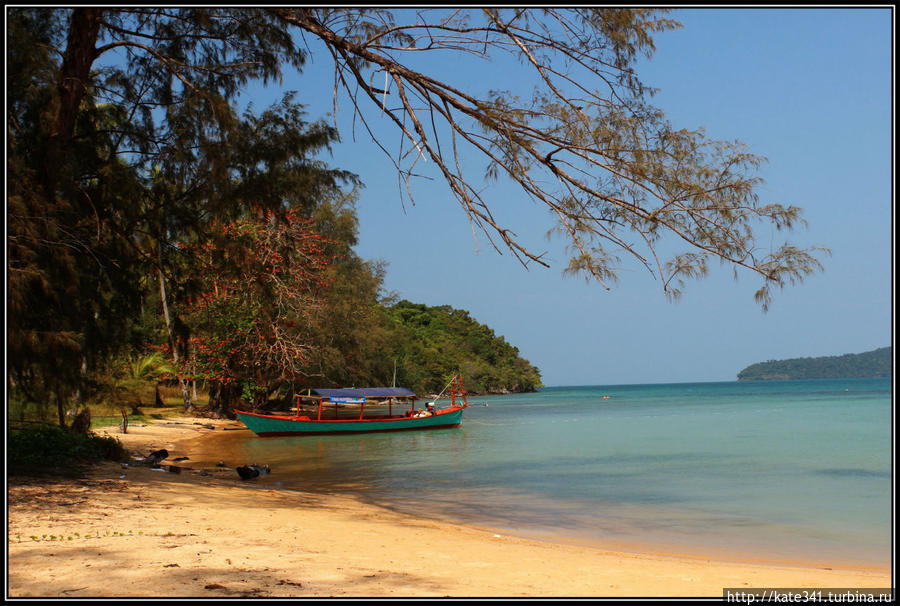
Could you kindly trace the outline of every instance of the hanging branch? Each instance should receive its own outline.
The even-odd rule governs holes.
[[[567,237],[572,255],[567,271],[582,273],[604,285],[617,278],[621,253],[636,259],[658,278],[669,297],[679,296],[684,279],[704,276],[711,258],[761,275],[764,284],[755,297],[767,309],[773,287],[799,281],[823,267],[815,255],[829,252],[820,246],[803,249],[788,245],[767,250],[757,243],[769,235],[760,228],[790,229],[803,223],[799,207],[759,203],[756,187],[762,182],[755,174],[764,159],[746,152],[742,144],[708,140],[702,130],[675,129],[646,101],[650,92],[631,69],[637,53],[653,53],[652,34],[679,26],[653,9],[462,9],[453,12],[277,8],[270,11],[282,21],[323,42],[335,61],[335,94],[342,88],[367,131],[399,170],[411,200],[412,168],[420,158],[433,162],[472,223],[480,228],[495,248],[506,247],[526,266],[532,261],[547,266],[544,254],[530,250],[492,214],[492,204],[474,186],[476,176],[462,172],[459,155],[475,150],[487,163],[487,177],[509,177],[527,196],[547,206],[557,219],[557,231]],[[450,50],[489,60],[509,53],[532,73],[533,97],[526,101],[502,91],[477,99],[437,74],[409,68],[404,60],[409,54]],[[367,99],[396,126],[409,151],[391,155],[365,121],[370,112]],[[398,104],[385,108],[386,89],[372,87],[375,72],[389,74]],[[441,153],[441,140],[449,137],[452,144],[450,156]],[[687,251],[659,256],[680,241]],[[394,19],[413,15],[409,23],[399,25]],[[432,128],[425,129],[422,116],[428,115]]]

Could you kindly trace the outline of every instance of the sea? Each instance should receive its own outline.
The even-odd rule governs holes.
[[[526,394],[471,397],[460,428],[367,434],[259,438],[247,430],[220,436],[216,454],[235,466],[248,463],[269,464],[273,472],[258,480],[273,487],[352,495],[379,506],[438,520],[458,522],[516,536],[626,551],[664,553],[735,560],[832,565],[890,566],[893,550],[893,394],[891,379],[815,380],[553,387]]]

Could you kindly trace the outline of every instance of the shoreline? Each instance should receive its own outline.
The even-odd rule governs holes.
[[[364,502],[354,496],[311,493],[239,479],[233,468],[222,468],[191,456],[201,443],[240,425],[235,422],[183,417],[129,428],[126,435],[112,427],[96,431],[117,437],[131,454],[142,456],[163,447],[180,473],[102,463],[80,479],[16,478],[8,479],[8,598],[45,597],[408,597],[722,597],[722,588],[791,587],[800,588],[891,587],[891,568],[814,563],[789,563],[652,552],[508,535],[503,531],[423,518]]]

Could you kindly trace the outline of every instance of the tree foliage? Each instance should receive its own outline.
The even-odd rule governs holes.
[[[7,252],[9,336],[7,342],[10,372],[19,388],[36,400],[55,400],[60,424],[65,424],[65,405],[90,368],[98,366],[120,346],[131,343],[134,312],[139,306],[140,261],[134,257],[128,225],[135,220],[136,207],[129,202],[139,187],[137,175],[115,157],[106,108],[89,104],[78,114],[67,142],[65,160],[58,156],[51,172],[46,167],[50,148],[60,149],[53,116],[61,95],[55,84],[63,72],[52,50],[64,38],[59,29],[64,23],[56,14],[43,21],[44,11],[34,10],[12,11],[9,19],[7,177]]]
[[[299,218],[289,211],[284,220],[277,220],[271,212],[215,226],[211,239],[198,246],[194,254],[198,260],[204,289],[187,311],[186,317],[195,335],[189,356],[184,359],[183,371],[210,382],[211,406],[218,414],[230,415],[237,400],[242,398],[259,407],[284,383],[306,375],[313,345],[308,337],[317,309],[323,305],[322,291],[328,286],[326,271],[329,262],[322,244],[323,237],[311,229],[312,220]]]
[[[446,378],[456,372],[462,372],[467,389],[476,392],[533,391],[541,386],[540,371],[519,355],[519,351],[487,326],[476,321],[467,311],[455,309],[446,305],[432,307],[403,300],[385,308],[389,339],[384,345],[384,351],[396,364],[398,385],[404,385],[421,394],[439,393],[446,384]]]
[[[263,208],[280,215],[292,210],[310,216],[322,196],[354,178],[349,173],[329,168],[312,156],[326,148],[335,134],[325,124],[309,124],[290,94],[264,112],[238,111],[236,96],[250,80],[277,80],[284,66],[302,66],[303,54],[268,12],[250,9],[75,8],[71,9],[10,9],[8,19],[8,238],[10,379],[30,400],[56,399],[60,423],[65,423],[64,408],[119,349],[136,347],[145,333],[136,329],[153,284],[160,284],[157,300],[175,310],[169,340],[183,348],[189,343],[191,328],[182,316],[185,304],[200,288],[195,260],[185,255],[190,246],[207,241],[216,223],[242,218],[251,208]]]

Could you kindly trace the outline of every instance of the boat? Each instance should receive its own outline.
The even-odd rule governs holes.
[[[330,389],[320,388],[308,390],[306,395],[296,394],[296,408],[292,413],[266,414],[235,410],[239,420],[258,436],[264,437],[293,435],[338,434],[448,428],[459,427],[464,409],[469,406],[461,376],[455,374],[443,391],[423,409],[415,409],[416,396],[411,390],[400,387],[352,388]],[[436,408],[437,400],[450,388],[450,407]]]

